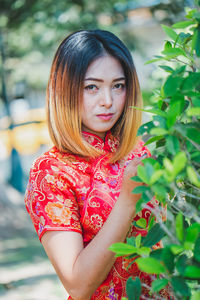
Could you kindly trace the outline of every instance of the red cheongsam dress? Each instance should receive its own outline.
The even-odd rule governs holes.
[[[150,155],[148,149],[143,146],[143,141],[139,142],[136,148],[127,157],[123,163],[116,162],[111,164],[107,162],[107,154],[116,151],[119,143],[118,139],[114,138],[110,132],[106,135],[104,142],[100,137],[90,133],[83,132],[83,137],[89,144],[101,150],[105,153],[97,158],[86,158],[71,154],[60,152],[55,146],[41,156],[34,162],[30,171],[30,176],[25,197],[25,204],[40,240],[44,233],[48,231],[74,231],[82,234],[85,248],[98,232],[108,217],[118,198],[120,191],[124,169],[128,162],[136,157],[140,157],[145,154]],[[94,293],[91,299],[101,300],[110,299],[120,299],[126,295],[126,281],[130,276],[134,277],[139,276],[142,282],[150,286],[151,280],[149,275],[139,271],[135,263],[129,268],[127,268],[131,261],[119,256],[116,260],[107,277],[104,281]],[[139,234],[146,235],[148,231],[132,226],[128,234],[130,236],[135,236]],[[143,209],[134,219],[144,218],[148,221],[151,211],[147,209]],[[141,299],[145,296],[149,296],[147,289],[143,289]],[[163,295],[163,299],[171,299],[166,295],[164,290]],[[157,205],[155,200],[148,204],[151,206]]]

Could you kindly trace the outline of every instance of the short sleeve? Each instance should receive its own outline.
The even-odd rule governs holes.
[[[25,195],[25,206],[31,218],[40,240],[43,235],[46,231],[74,231],[82,234],[82,231],[80,222],[79,209],[76,199],[73,184],[68,178],[72,178],[58,166],[56,160],[43,157],[37,160],[33,165],[30,171],[30,176]]]

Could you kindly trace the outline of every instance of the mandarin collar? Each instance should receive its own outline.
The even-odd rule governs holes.
[[[105,136],[105,140],[104,140],[98,136],[92,133],[84,131],[82,131],[82,135],[86,142],[87,142],[94,147],[99,150],[109,152],[116,152],[117,149],[119,145],[119,139],[113,136],[111,132],[112,131],[108,131]]]

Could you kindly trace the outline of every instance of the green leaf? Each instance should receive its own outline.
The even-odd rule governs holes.
[[[139,194],[147,191],[151,189],[147,186],[141,185],[142,186],[138,186],[135,188],[134,189],[132,192],[134,194]]]
[[[196,161],[196,163],[200,163],[200,152],[198,151],[193,151],[195,152],[191,153],[191,157],[193,161]],[[190,144],[191,146],[191,143]]]
[[[171,59],[181,55],[184,56],[186,56],[186,53],[184,52],[185,51],[179,48],[165,48],[161,53],[165,55],[166,55],[167,60],[168,59]]]
[[[165,58],[161,56],[160,58],[157,58],[149,60],[144,63],[144,65],[147,65],[155,62],[160,61]]]
[[[198,88],[200,80],[200,73],[198,72],[195,73],[189,72],[189,74],[185,79],[184,77],[183,82],[181,86],[181,90],[184,92],[193,90],[194,89]]]
[[[192,35],[189,33],[185,33],[181,32],[179,35],[178,43],[182,45],[184,45],[188,43],[192,38]]]
[[[153,122],[151,121],[149,122],[148,122],[140,126],[137,133],[137,136],[143,135],[145,133],[149,133],[150,131],[154,126]]]
[[[186,232],[186,236],[184,244],[184,248],[187,250],[193,250],[194,244],[196,240],[197,239],[199,234],[199,230],[198,227],[192,226],[191,224],[191,226],[187,228]]]
[[[143,256],[149,256],[150,251],[151,253],[151,248],[147,247],[142,247],[138,249],[138,252],[137,250],[138,255]]]
[[[164,166],[168,173],[174,173],[174,167],[172,162],[166,157],[165,157],[163,161]]]
[[[166,145],[167,149],[169,152],[170,153],[173,155],[175,155],[178,151],[179,153],[180,148],[179,141],[177,137],[173,136],[167,136],[166,141]]]
[[[156,170],[160,168],[161,166],[159,162],[158,163],[157,158],[149,157],[148,157],[144,159],[143,162],[145,165],[148,164],[152,165],[153,166],[153,170]]]
[[[181,77],[175,77],[172,75],[171,75],[167,78],[166,82],[165,82],[163,87],[165,96],[168,97],[172,96],[176,93],[180,86],[183,80],[183,78]]]
[[[172,49],[172,43],[168,41],[167,40],[164,46],[164,51],[168,51]]]
[[[135,243],[135,237],[131,236],[133,237],[128,238],[127,236],[126,240],[126,243],[129,245],[131,245],[135,247],[136,246]]]
[[[170,27],[169,27],[165,25],[161,25],[163,29],[167,36],[168,35],[172,40],[176,41],[178,37],[177,33]]]
[[[149,201],[145,201],[143,200],[145,199],[141,198],[137,201],[136,206],[136,214],[142,210],[143,208],[143,206],[142,205],[147,202]]]
[[[147,184],[149,183],[149,179],[147,175],[146,176],[146,172],[144,166],[140,165],[139,165],[137,169],[137,172],[140,179],[141,177],[141,180]]]
[[[179,132],[185,137],[190,139],[198,144],[200,144],[200,129],[195,127],[193,124],[177,124],[176,126],[176,130]]]
[[[185,165],[186,165],[187,159],[186,154],[184,152],[180,152],[178,153],[177,153],[173,160],[173,167],[175,171],[175,174],[177,174],[184,169]]]
[[[135,240],[136,248],[139,248],[141,244],[141,234],[140,234],[136,236]]]
[[[192,98],[192,103],[194,107],[200,107],[200,92],[199,94],[195,92],[196,95],[195,96],[191,96]]]
[[[184,276],[187,277],[195,279],[199,279],[200,277],[200,268],[196,266],[192,265],[188,266],[187,266],[184,273]]]
[[[154,250],[150,253],[150,257],[152,257],[156,259],[157,260],[161,261],[162,260],[162,256],[163,248],[159,248],[159,249]]]
[[[168,283],[168,280],[164,278],[162,279],[158,279],[153,281],[152,284],[152,290],[155,292],[157,292],[164,288]]]
[[[142,182],[142,181],[138,176],[135,176],[131,177],[131,181],[132,180],[136,182]]]
[[[159,67],[167,72],[173,73],[172,72],[174,71],[171,67],[163,65],[159,65]]]
[[[150,247],[151,247],[157,243],[164,237],[165,233],[159,224],[160,223],[157,223],[148,231],[147,236],[146,236],[142,238],[142,242],[143,246]]]
[[[152,189],[156,196],[158,197],[158,196],[162,198],[166,198],[167,194],[167,190],[166,189],[163,185],[159,184],[154,184],[152,187]]]
[[[148,157],[144,159],[143,162],[145,165],[145,167],[148,163],[149,164],[154,167],[153,168],[153,169],[157,169],[160,168],[160,164],[159,163],[156,159],[151,157]]]
[[[166,129],[162,128],[152,128],[150,132],[151,135],[155,135],[162,136],[167,134],[168,132]]]
[[[188,116],[200,116],[200,107],[192,107],[188,109],[186,113],[187,113]]]
[[[166,113],[163,111],[156,109],[142,109],[135,106],[131,106],[131,108],[137,109],[137,110],[145,112],[150,113],[157,115],[159,115],[163,117],[166,117]]]
[[[155,170],[150,179],[150,185],[154,184],[156,182],[160,179],[163,174],[163,170]]]
[[[194,19],[195,18],[198,23],[200,22],[200,12],[196,10],[196,11],[193,15]],[[199,5],[198,0],[197,2],[198,7]]]
[[[149,221],[148,229],[150,230],[154,225],[155,223],[155,216],[154,216],[151,214]]]
[[[160,262],[155,259],[151,257],[147,257],[143,258],[138,258],[136,261],[137,264],[140,270],[147,273],[152,274],[160,274],[165,272],[166,271],[164,267]]]
[[[141,283],[139,278],[138,277],[134,280],[130,277],[129,277],[126,284],[126,292],[129,300],[138,300],[140,299],[141,291]]]
[[[192,223],[190,226],[190,227],[187,228],[187,231],[195,229],[197,229],[199,234],[200,234],[200,223],[194,222],[196,223]]]
[[[164,57],[168,59],[170,58],[174,58],[180,55],[186,56],[186,54],[184,50],[180,48],[174,47],[172,47],[172,45],[168,40],[165,44],[164,49],[161,53],[167,56],[168,57]]]
[[[167,124],[168,128],[171,128],[177,120],[177,119],[180,115],[181,114],[184,107],[184,100],[182,99],[176,99],[178,100],[174,101],[171,103],[170,104],[169,111],[168,109]],[[176,94],[175,94],[172,99],[177,96],[176,95]]]
[[[200,298],[200,291],[195,291],[197,292],[194,292],[190,298],[190,300],[199,300]]]
[[[140,218],[140,219],[136,221],[136,223],[139,227],[144,228],[148,227],[147,226],[147,222],[145,218]]]
[[[171,244],[170,247],[171,250],[174,255],[177,255],[183,252],[185,249],[180,245],[175,244]]]
[[[178,28],[182,29],[180,28],[185,28],[192,25],[196,23],[196,22],[192,20],[190,21],[184,21],[178,22],[172,25],[172,27],[178,29],[176,28],[180,29]]]
[[[165,116],[165,118],[161,116],[155,115],[153,117],[153,121],[154,127],[157,127],[164,128],[165,130],[166,126],[166,117],[168,116]],[[166,109],[167,107],[166,108],[164,103],[163,106],[160,107],[160,108],[162,111]]]
[[[180,256],[179,256],[177,261],[176,264],[176,268],[180,274],[180,275],[183,274],[187,265],[188,257],[184,254]]]
[[[170,273],[173,273],[174,269],[174,260],[175,256],[174,255],[171,251],[169,247],[165,247],[163,250],[162,255],[162,257],[164,264]]]
[[[200,26],[199,26],[195,29],[194,34],[192,40],[192,49],[196,50],[195,51],[197,56],[200,57]]]
[[[130,245],[123,243],[114,243],[116,244],[112,244],[109,248],[112,252],[114,252],[119,255],[124,256],[122,255],[127,255],[135,253],[137,253],[137,248],[131,245]]]
[[[184,231],[183,220],[183,216],[181,212],[179,212],[179,213],[176,217],[176,235],[179,240],[179,241],[183,241],[184,235]]]
[[[173,278],[172,276],[171,283],[173,288],[176,293],[178,292],[181,295],[186,296],[190,296],[190,290],[184,279],[182,277],[174,276]]]
[[[174,70],[173,75],[175,78],[175,75],[184,75],[186,67],[184,64],[183,66],[179,67]]]
[[[200,236],[199,236],[196,241],[194,248],[194,257],[196,261],[200,262]]]
[[[188,128],[186,129],[187,135],[187,137],[192,140],[198,144],[200,143],[200,132],[199,128],[198,130],[195,128]]]
[[[196,223],[194,223],[191,225],[186,230],[186,236],[185,240],[188,242],[195,243],[196,239],[197,239],[200,232],[200,224]]]
[[[149,190],[143,193],[142,196],[142,197],[144,201],[144,203],[147,203],[152,200],[152,199],[154,195],[150,189]]]
[[[144,145],[145,146],[146,146],[156,141],[163,139],[163,136],[155,136],[149,139],[148,140]]]
[[[185,17],[189,19],[193,19],[194,18],[194,14],[195,14],[197,10],[195,9],[190,9],[186,8],[186,13],[187,13]]]

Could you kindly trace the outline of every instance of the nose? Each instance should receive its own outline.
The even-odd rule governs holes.
[[[102,92],[100,105],[106,107],[106,108],[110,108],[112,105],[113,101],[112,94],[110,90],[106,90],[102,91]]]

